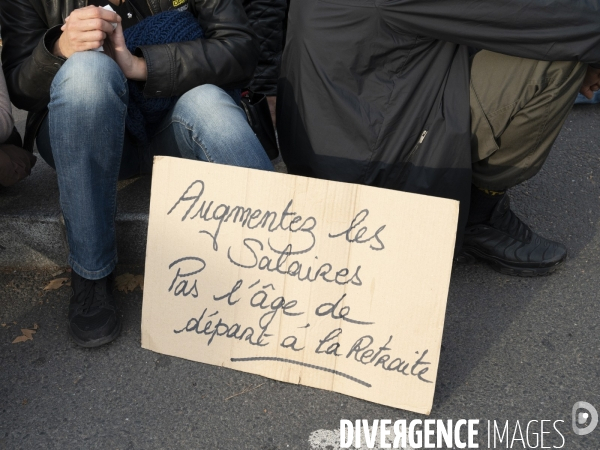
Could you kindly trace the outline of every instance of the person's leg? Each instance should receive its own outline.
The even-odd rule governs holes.
[[[176,156],[216,163],[265,170],[273,170],[273,166],[257,138],[248,124],[244,112],[225,91],[213,85],[202,85],[187,92],[180,98],[159,127],[150,144],[152,154]]]
[[[123,149],[128,93],[127,82],[122,72],[112,59],[99,52],[80,52],[70,57],[59,70],[51,85],[48,117],[43,125],[38,141],[39,152],[56,167],[60,196],[60,204],[66,224],[69,249],[69,263],[72,268],[72,293],[69,317],[69,330],[73,338],[79,345],[90,347],[101,345],[119,336],[121,324],[112,295],[111,275],[117,261],[115,229],[116,189]]]
[[[99,279],[111,274],[117,263],[116,240],[114,222],[116,210],[116,186],[119,174],[124,139],[128,92],[126,79],[114,61],[102,53],[94,52],[78,52],[67,60],[52,82],[48,118],[50,141],[54,163],[57,171],[61,207],[65,220],[70,253],[69,263],[75,272],[88,279]]]
[[[471,72],[471,101],[473,180],[471,207],[463,248],[466,254],[486,261],[502,272],[518,275],[542,275],[552,272],[566,257],[566,248],[560,244],[544,239],[533,232],[512,213],[506,190],[534,176],[541,168],[573,104],[586,70],[586,65],[576,62],[559,62],[537,61],[481,51],[473,58]]]
[[[473,183],[479,188],[497,191],[505,190],[530,178],[539,172],[571,109],[581,85],[587,66],[577,62],[563,61],[555,62],[530,60],[503,55],[487,51],[480,51],[473,59],[471,73],[472,152],[473,164]]]

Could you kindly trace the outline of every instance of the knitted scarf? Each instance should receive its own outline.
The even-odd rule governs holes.
[[[146,18],[137,24],[126,29],[124,33],[127,48],[133,53],[137,47],[147,45],[156,45],[196,40],[203,37],[203,33],[197,21],[192,14],[186,11],[175,11],[163,12]],[[129,103],[126,121],[126,128],[139,143],[147,143],[156,131],[156,127],[175,103],[179,97],[161,98],[145,98],[139,82],[129,80]]]

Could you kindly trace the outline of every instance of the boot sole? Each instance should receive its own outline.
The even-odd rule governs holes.
[[[119,318],[118,324],[110,335],[105,336],[97,339],[88,341],[84,341],[78,338],[69,327],[69,332],[71,337],[75,342],[78,345],[85,348],[92,348],[101,346],[110,342],[116,339],[120,335],[122,327],[122,322]]]
[[[472,264],[478,261],[484,262],[497,272],[512,276],[529,277],[537,277],[550,275],[563,265],[566,258],[563,259],[551,266],[535,268],[529,267],[521,267],[510,264],[485,254],[475,249],[466,249],[468,250],[463,250],[459,256],[457,256],[456,261],[460,263]]]

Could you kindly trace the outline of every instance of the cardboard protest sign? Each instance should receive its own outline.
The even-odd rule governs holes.
[[[142,322],[142,346],[157,352],[265,376],[277,380],[325,389],[383,404],[426,414],[430,412],[433,400],[458,216],[458,202],[389,190],[165,157],[156,157],[153,172]]]

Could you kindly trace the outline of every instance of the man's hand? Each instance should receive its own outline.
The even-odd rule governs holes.
[[[592,99],[596,91],[600,90],[600,69],[596,69],[588,66],[587,72],[584,79],[580,92],[582,94],[588,99]]]
[[[113,33],[113,27],[111,22],[116,22],[120,23],[120,18],[116,13],[94,6],[89,6],[74,10],[65,20],[65,24],[60,28],[63,32],[54,45],[53,54],[64,58],[68,58],[75,52],[90,50],[102,46],[106,37]]]
[[[112,34],[110,34],[107,42],[109,45],[105,48],[105,52],[115,60],[127,78],[132,80],[143,81],[147,80],[147,66],[144,58],[133,56],[126,46],[121,23],[119,22],[117,27]]]

